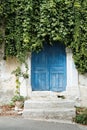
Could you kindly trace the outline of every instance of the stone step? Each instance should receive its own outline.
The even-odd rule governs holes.
[[[48,100],[50,101],[35,100],[27,100],[26,102],[25,100],[24,109],[44,109],[51,108],[49,109],[54,108],[61,108],[59,109],[64,108],[74,108],[74,103],[75,105],[74,101],[68,100],[56,100],[52,101]]]
[[[25,118],[34,119],[40,119],[38,120],[42,119],[41,120],[47,119],[45,120],[70,120],[68,121],[72,120],[73,117],[75,117],[75,108],[70,109],[72,108],[65,108],[59,109],[57,108],[53,109],[55,108],[51,109],[49,108],[47,109],[24,109],[23,113],[23,117]]]

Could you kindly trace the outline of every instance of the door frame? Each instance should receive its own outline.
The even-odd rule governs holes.
[[[66,64],[67,70],[66,68],[67,79],[66,90],[62,92],[59,92],[60,94],[67,95],[67,96],[72,98],[79,97],[80,93],[78,81],[78,72],[76,68],[75,67],[74,61],[73,59],[73,55],[71,49],[67,48],[66,49]],[[21,82],[20,87],[20,94],[26,97],[32,97],[32,96],[34,92],[32,91],[31,80],[31,53],[29,53],[26,59],[26,61],[28,65],[29,71],[28,69],[29,78],[27,80],[22,78],[21,76],[20,79],[20,84]],[[36,92],[38,96],[38,94],[44,95],[44,93],[46,94],[45,95],[49,93],[49,94],[52,93],[47,91],[45,92],[43,92],[39,91],[40,92]],[[21,67],[22,71],[25,71],[25,66],[23,63]]]

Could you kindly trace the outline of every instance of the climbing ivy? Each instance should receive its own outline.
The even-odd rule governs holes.
[[[3,31],[1,31],[3,29],[0,29],[0,44],[4,41],[5,45],[5,58],[8,56],[16,56],[20,61],[24,62],[25,57],[29,51],[40,51],[42,48],[45,41],[49,44],[53,44],[54,41],[57,41],[63,43],[68,47],[72,49],[74,61],[79,72],[83,73],[87,72],[87,0],[0,0],[0,28],[4,28],[5,32],[5,35],[3,35]]]

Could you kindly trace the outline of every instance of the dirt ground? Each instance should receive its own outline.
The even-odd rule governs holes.
[[[4,106],[0,106],[0,116],[10,116],[15,117],[23,115],[22,114],[23,109],[22,109],[19,111],[15,111],[15,108],[8,105],[2,105]]]

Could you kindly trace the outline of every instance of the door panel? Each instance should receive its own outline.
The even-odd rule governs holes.
[[[33,67],[31,82],[32,80],[32,89],[35,90],[39,90],[37,91],[43,90],[41,91],[49,90],[48,79],[48,74],[46,69],[39,67],[35,67],[34,69]]]

